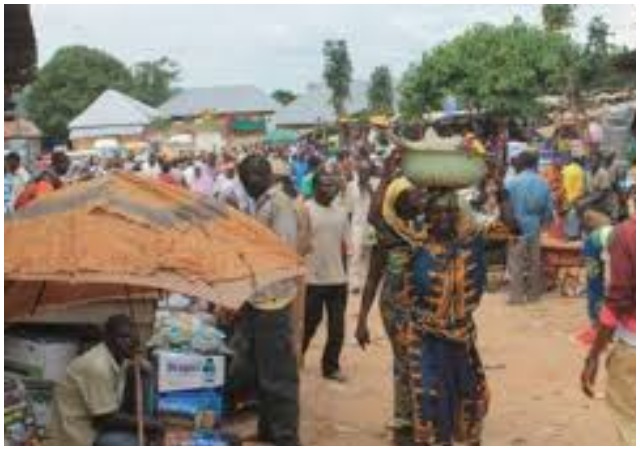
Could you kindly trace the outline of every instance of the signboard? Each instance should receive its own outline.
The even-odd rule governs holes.
[[[168,392],[184,390],[209,389],[217,388],[224,385],[225,377],[225,356],[204,356],[192,354],[185,354],[163,351],[157,352],[158,360],[158,388],[160,392]]]

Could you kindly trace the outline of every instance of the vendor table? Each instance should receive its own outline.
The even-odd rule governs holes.
[[[581,242],[571,242],[544,235],[541,242],[542,252],[542,262],[548,291],[558,289],[563,296],[572,297],[577,297],[582,294],[585,284],[585,276],[586,278]]]

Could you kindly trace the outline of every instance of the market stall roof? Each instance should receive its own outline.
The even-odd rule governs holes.
[[[253,219],[224,205],[203,200],[178,187],[167,186],[126,173],[119,173],[67,187],[43,198],[5,220],[5,321],[62,308],[115,298],[124,299],[160,290],[180,293],[208,300],[229,308],[237,308],[257,289],[273,282],[298,276],[303,273],[303,262],[276,234]]]

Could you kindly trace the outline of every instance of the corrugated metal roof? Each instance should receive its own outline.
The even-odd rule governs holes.
[[[102,93],[97,99],[69,124],[69,128],[72,133],[77,132],[78,129],[89,128],[96,129],[123,126],[145,126],[151,123],[159,114],[157,110],[139,101],[117,91],[111,89]]]
[[[5,321],[65,307],[69,308],[109,298],[127,299],[128,286],[135,293],[144,288],[174,292],[214,302],[231,309],[239,308],[252,294],[275,282],[294,278],[303,275],[304,261],[270,229],[254,219],[224,204],[201,198],[187,190],[128,173],[113,173],[90,181],[69,184],[59,190],[45,195],[4,219],[5,245]]]
[[[275,112],[279,106],[273,99],[257,87],[249,85],[238,85],[236,86],[223,86],[207,88],[197,88],[187,89],[174,96],[159,108],[162,115],[170,117],[190,117],[198,115],[208,110],[223,113]]]
[[[317,85],[312,87],[305,93],[300,96],[290,104],[282,108],[274,115],[273,122],[275,126],[314,126],[318,124],[335,123],[336,117],[331,102],[331,97],[330,90],[325,86]],[[351,86],[351,93],[350,97],[346,103],[346,109],[348,114],[353,114],[361,112],[367,109],[368,105],[367,93],[368,87],[368,83],[361,81],[354,81]]]

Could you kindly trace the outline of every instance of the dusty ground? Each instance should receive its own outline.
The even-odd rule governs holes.
[[[480,350],[486,366],[492,393],[491,409],[486,424],[484,445],[619,445],[618,440],[604,400],[588,400],[581,394],[578,381],[585,351],[571,341],[571,337],[586,318],[582,300],[549,297],[537,304],[520,307],[506,306],[502,294],[486,296],[478,316]],[[349,314],[348,340],[344,351],[343,366],[350,380],[345,386],[325,381],[319,376],[319,354],[325,336],[317,336],[307,357],[302,377],[302,438],[305,445],[389,445],[388,432],[385,427],[391,416],[391,367],[390,352],[377,311],[371,317],[372,346],[365,353],[360,350],[352,337],[359,300],[352,297]],[[602,379],[598,388],[603,389]]]

